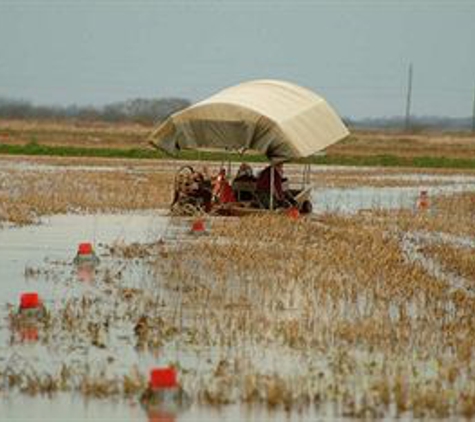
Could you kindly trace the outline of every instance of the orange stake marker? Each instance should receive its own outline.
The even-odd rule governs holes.
[[[426,190],[424,190],[420,192],[419,197],[417,203],[417,208],[420,210],[426,210],[428,209],[430,205],[428,193]]]
[[[191,229],[192,232],[198,234],[204,233],[206,229],[204,220],[200,218],[199,218],[194,221],[193,221]]]

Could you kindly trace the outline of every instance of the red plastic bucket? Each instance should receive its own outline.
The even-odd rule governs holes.
[[[20,308],[23,309],[33,309],[37,308],[41,306],[41,301],[37,292],[31,292],[29,293],[23,293],[20,298]]]
[[[93,253],[92,243],[80,243],[78,247],[78,255],[88,255]]]
[[[203,219],[197,219],[192,223],[192,227],[191,229],[193,233],[201,233],[205,232],[205,224]]]
[[[176,369],[169,367],[171,368],[155,368],[150,371],[150,378],[149,382],[150,388],[154,390],[161,389],[174,388],[178,386],[177,382],[177,378]]]

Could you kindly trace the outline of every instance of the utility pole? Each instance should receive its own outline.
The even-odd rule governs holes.
[[[409,132],[410,124],[411,102],[412,96],[412,86],[413,70],[413,66],[411,62],[409,66],[408,77],[408,86],[406,104],[405,126],[405,130]]]
[[[472,122],[472,132],[474,132],[475,134],[475,85],[474,87],[474,92],[473,105]]]

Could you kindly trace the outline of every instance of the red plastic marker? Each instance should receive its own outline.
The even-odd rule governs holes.
[[[299,218],[300,214],[299,210],[296,207],[292,207],[287,210],[287,216],[291,219],[296,220]]]
[[[150,375],[149,385],[152,390],[175,388],[178,386],[177,379],[176,370],[171,367],[167,368],[155,368],[151,370]]]
[[[417,205],[418,209],[423,210],[428,209],[430,204],[429,205],[429,200],[428,191],[424,190],[422,191],[421,191],[419,196]]]
[[[205,224],[203,219],[196,219],[193,223],[191,229],[193,233],[201,233],[205,232]]]
[[[79,243],[77,253],[73,261],[73,263],[77,265],[86,264],[90,264],[97,265],[100,261],[94,251],[92,244],[88,242]]]
[[[88,255],[93,253],[92,243],[80,243],[78,249],[78,255]]]
[[[42,304],[40,299],[38,293],[34,292],[29,292],[31,293],[23,293],[20,298],[20,309],[32,309],[39,308]]]

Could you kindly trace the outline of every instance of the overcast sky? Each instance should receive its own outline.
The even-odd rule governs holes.
[[[475,0],[393,1],[389,0],[319,1],[224,0],[218,1],[123,1],[0,0],[0,96],[27,99],[39,104],[101,104],[137,97],[183,96],[196,101],[222,88],[248,79],[273,78],[289,80],[312,89],[327,98],[340,114],[351,117],[389,116],[404,114],[408,64],[414,63],[413,112],[419,115],[467,116],[471,114],[475,84]]]

